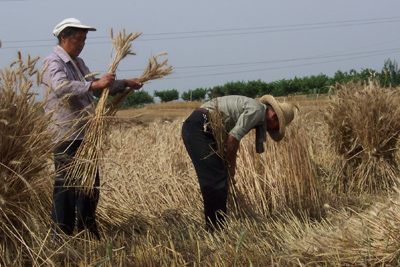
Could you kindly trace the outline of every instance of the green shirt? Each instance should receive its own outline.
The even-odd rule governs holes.
[[[266,105],[263,104],[251,98],[243,96],[232,95],[230,96],[219,97],[211,100],[202,105],[201,107],[206,109],[211,113],[217,108],[221,113],[224,125],[228,133],[233,136],[239,141],[252,129],[256,127],[256,149],[258,153],[262,153],[264,151],[262,143],[266,141]]]

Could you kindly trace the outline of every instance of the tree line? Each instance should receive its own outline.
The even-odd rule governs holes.
[[[135,92],[128,96],[122,108],[140,107],[150,103],[154,103],[154,97],[159,97],[162,102],[169,102],[181,99],[185,101],[201,101],[227,95],[242,95],[254,98],[260,97],[266,94],[270,94],[274,96],[288,96],[297,94],[308,95],[324,94],[328,92],[331,87],[336,85],[351,82],[368,82],[369,79],[374,78],[380,82],[381,87],[395,87],[400,86],[400,72],[396,61],[387,59],[380,73],[371,69],[365,69],[360,72],[353,69],[344,72],[339,69],[332,78],[324,74],[308,76],[300,78],[296,77],[292,79],[283,79],[268,83],[260,80],[252,81],[242,81],[230,82],[210,88],[197,88],[193,90],[189,90],[181,94],[175,89],[160,91],[155,91],[153,96],[143,90]]]

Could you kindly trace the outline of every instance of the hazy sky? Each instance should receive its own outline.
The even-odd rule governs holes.
[[[332,77],[337,70],[348,71],[352,69],[359,71],[366,68],[381,70],[386,59],[399,61],[400,51],[399,27],[400,23],[400,0],[330,0],[303,0],[279,1],[259,0],[255,1],[218,0],[186,1],[182,0],[110,1],[103,0],[91,1],[60,1],[30,0],[22,1],[0,0],[0,39],[2,43],[0,50],[0,67],[4,68],[17,58],[17,50],[21,51],[24,58],[29,54],[33,57],[39,56],[43,60],[51,51],[58,41],[52,34],[53,27],[66,18],[74,17],[86,24],[97,28],[97,32],[89,32],[84,51],[80,55],[93,72],[107,72],[111,57],[110,28],[117,32],[124,29],[128,32],[142,32],[141,36],[133,42],[133,50],[137,55],[126,58],[120,65],[117,72],[118,78],[139,77],[147,64],[148,58],[160,52],[167,52],[169,63],[175,68],[175,73],[163,79],[154,81],[143,88],[152,94],[156,90],[165,90],[176,89],[180,92],[198,88],[207,88],[233,81],[261,80],[266,82],[315,75],[322,73]]]

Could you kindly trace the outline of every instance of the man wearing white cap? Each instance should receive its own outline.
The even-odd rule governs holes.
[[[266,134],[267,132],[274,141],[279,142],[284,136],[286,126],[294,119],[294,110],[291,104],[277,102],[273,96],[269,95],[264,95],[259,101],[243,96],[232,95],[217,98],[207,102],[193,112],[186,120],[183,124],[182,131],[182,136],[185,146],[194,165],[199,182],[204,204],[204,211],[207,228],[212,230],[216,226],[222,227],[226,210],[226,206],[228,190],[228,177],[233,181],[235,175],[237,151],[238,151],[240,140],[252,129],[256,129],[256,141],[255,148],[257,153],[264,152],[263,142],[266,142]],[[226,170],[222,159],[213,151],[217,151],[216,140],[209,125],[209,120],[219,116],[213,116],[214,112],[220,112],[219,118],[228,135],[226,142],[226,146],[228,166]]]
[[[99,191],[96,187],[91,194],[86,194],[82,191],[66,185],[66,169],[71,162],[83,139],[85,131],[84,127],[87,121],[88,115],[93,112],[94,102],[94,95],[99,98],[104,88],[110,88],[110,94],[114,95],[123,91],[128,87],[138,89],[142,87],[142,83],[136,78],[117,80],[115,74],[107,73],[99,79],[92,77],[84,77],[91,73],[82,59],[78,57],[85,45],[86,36],[88,31],[97,31],[93,27],[84,25],[78,20],[74,18],[69,18],[64,20],[55,27],[53,31],[54,36],[58,38],[58,44],[50,55],[44,59],[43,65],[46,69],[43,75],[43,90],[46,100],[45,112],[53,112],[50,130],[55,133],[54,141],[60,145],[54,150],[57,175],[54,187],[52,211],[53,228],[55,232],[73,235],[75,220],[77,220],[77,227],[79,231],[86,229],[96,238],[100,239],[95,218],[95,212],[99,197]],[[97,174],[95,187],[99,186],[99,175]]]

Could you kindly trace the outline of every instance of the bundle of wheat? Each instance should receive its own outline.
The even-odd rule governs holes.
[[[333,186],[338,190],[349,192],[377,192],[383,190],[389,190],[394,186],[399,184],[398,176],[399,172],[395,158],[400,131],[400,114],[399,95],[397,91],[393,89],[381,88],[378,82],[370,81],[370,84],[350,83],[336,86],[337,94],[329,102],[325,112],[325,120],[329,127],[331,140],[339,157],[337,165],[339,174],[334,176],[332,180]]]
[[[85,137],[82,144],[78,150],[75,157],[75,161],[72,167],[68,172],[68,176],[72,182],[76,181],[74,177],[78,177],[78,184],[82,187],[85,192],[90,193],[92,190],[96,173],[97,173],[100,155],[103,143],[104,129],[106,116],[110,116],[115,115],[121,105],[127,96],[135,90],[130,88],[112,100],[108,103],[109,90],[107,87],[103,92],[97,104],[93,115],[87,124]],[[109,72],[114,74],[121,60],[130,55],[136,55],[130,49],[133,41],[142,34],[140,33],[131,33],[126,35],[125,30],[119,32],[115,38],[111,29],[111,37],[113,41],[113,51],[115,51]],[[151,80],[158,79],[172,73],[172,67],[167,67],[167,59],[161,63],[157,63],[157,57],[166,54],[162,53],[157,55],[150,59],[147,67],[140,79],[141,82],[145,83]]]
[[[36,249],[40,243],[38,232],[43,225],[49,222],[49,214],[51,202],[50,188],[51,184],[44,172],[48,168],[54,146],[51,141],[52,136],[47,130],[47,125],[52,115],[43,113],[44,102],[35,102],[34,77],[37,81],[36,86],[40,85],[41,75],[34,67],[39,58],[31,60],[29,55],[25,63],[18,52],[18,60],[12,63],[10,67],[0,71],[0,170],[0,249],[2,256],[0,260],[0,265],[9,266],[22,266],[22,262],[28,258],[39,257]]]
[[[98,168],[100,152],[102,148],[103,140],[103,131],[105,122],[106,108],[106,104],[109,94],[109,88],[104,89],[93,114],[87,124],[85,131],[86,133],[82,144],[77,151],[72,167],[69,169],[67,174],[71,183],[78,182],[78,185],[82,186],[85,192],[91,193]],[[111,28],[111,37],[113,41],[113,51],[115,50],[109,70],[109,73],[115,73],[116,70],[120,62],[128,55],[136,55],[130,49],[134,40],[139,37],[141,33],[134,33],[126,34],[125,29],[114,37],[113,31]],[[75,181],[76,177],[78,177],[78,181]]]
[[[139,79],[143,84],[147,83],[151,80],[158,79],[173,73],[172,66],[168,66],[168,59],[158,64],[157,57],[166,55],[166,53],[160,53],[149,59],[149,62],[145,70]],[[127,97],[134,92],[134,89],[128,89],[119,95],[108,102],[106,107],[107,115],[115,115],[118,110],[121,106]]]

